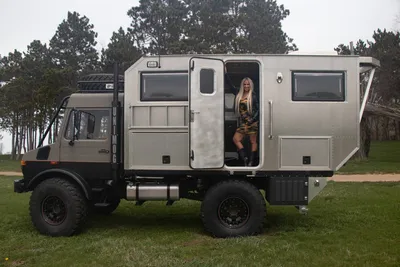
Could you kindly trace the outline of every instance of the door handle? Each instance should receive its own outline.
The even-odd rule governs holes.
[[[273,137],[273,104],[272,100],[269,100],[270,116],[270,132],[268,137],[270,138],[268,139],[272,139]]]
[[[109,152],[109,150],[105,149],[101,149],[97,152],[102,153],[108,154]]]
[[[190,112],[190,122],[194,122],[194,115],[196,114],[200,114],[200,111],[196,111],[192,110]]]

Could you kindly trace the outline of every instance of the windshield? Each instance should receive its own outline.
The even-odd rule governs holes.
[[[64,118],[66,108],[68,103],[69,97],[65,97],[67,98],[64,98],[57,110],[53,116],[49,124],[40,141],[38,147],[39,147],[43,146],[47,137],[47,144],[51,144],[55,142],[56,142],[57,138],[58,138],[61,125]]]

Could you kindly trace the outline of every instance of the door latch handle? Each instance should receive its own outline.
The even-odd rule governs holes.
[[[194,115],[196,114],[200,114],[200,111],[197,111],[191,110],[190,113],[189,117],[190,115],[190,122],[194,122]]]
[[[268,136],[269,139],[272,139],[273,137],[273,101],[271,100],[269,100],[270,114],[269,113],[270,117],[270,132]]]
[[[97,152],[102,153],[108,154],[109,152],[109,150],[105,149],[101,149]]]

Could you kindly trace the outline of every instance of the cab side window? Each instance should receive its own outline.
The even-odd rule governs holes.
[[[106,140],[110,133],[110,110],[106,109],[97,109],[95,110],[81,109],[79,115],[80,116],[74,116],[74,112],[69,113],[68,123],[64,135],[65,139],[69,140],[73,140],[73,134],[74,132],[77,140]],[[94,119],[94,129],[93,133],[88,132],[89,119],[90,117]],[[74,122],[76,118],[79,121]],[[79,128],[76,126],[79,125]]]

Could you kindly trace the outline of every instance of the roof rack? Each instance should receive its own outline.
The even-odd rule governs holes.
[[[95,74],[91,74],[84,76],[77,82],[78,86],[78,93],[112,93],[114,86],[114,73],[97,73]],[[119,79],[118,84],[118,92],[124,92],[124,75],[118,75]]]

